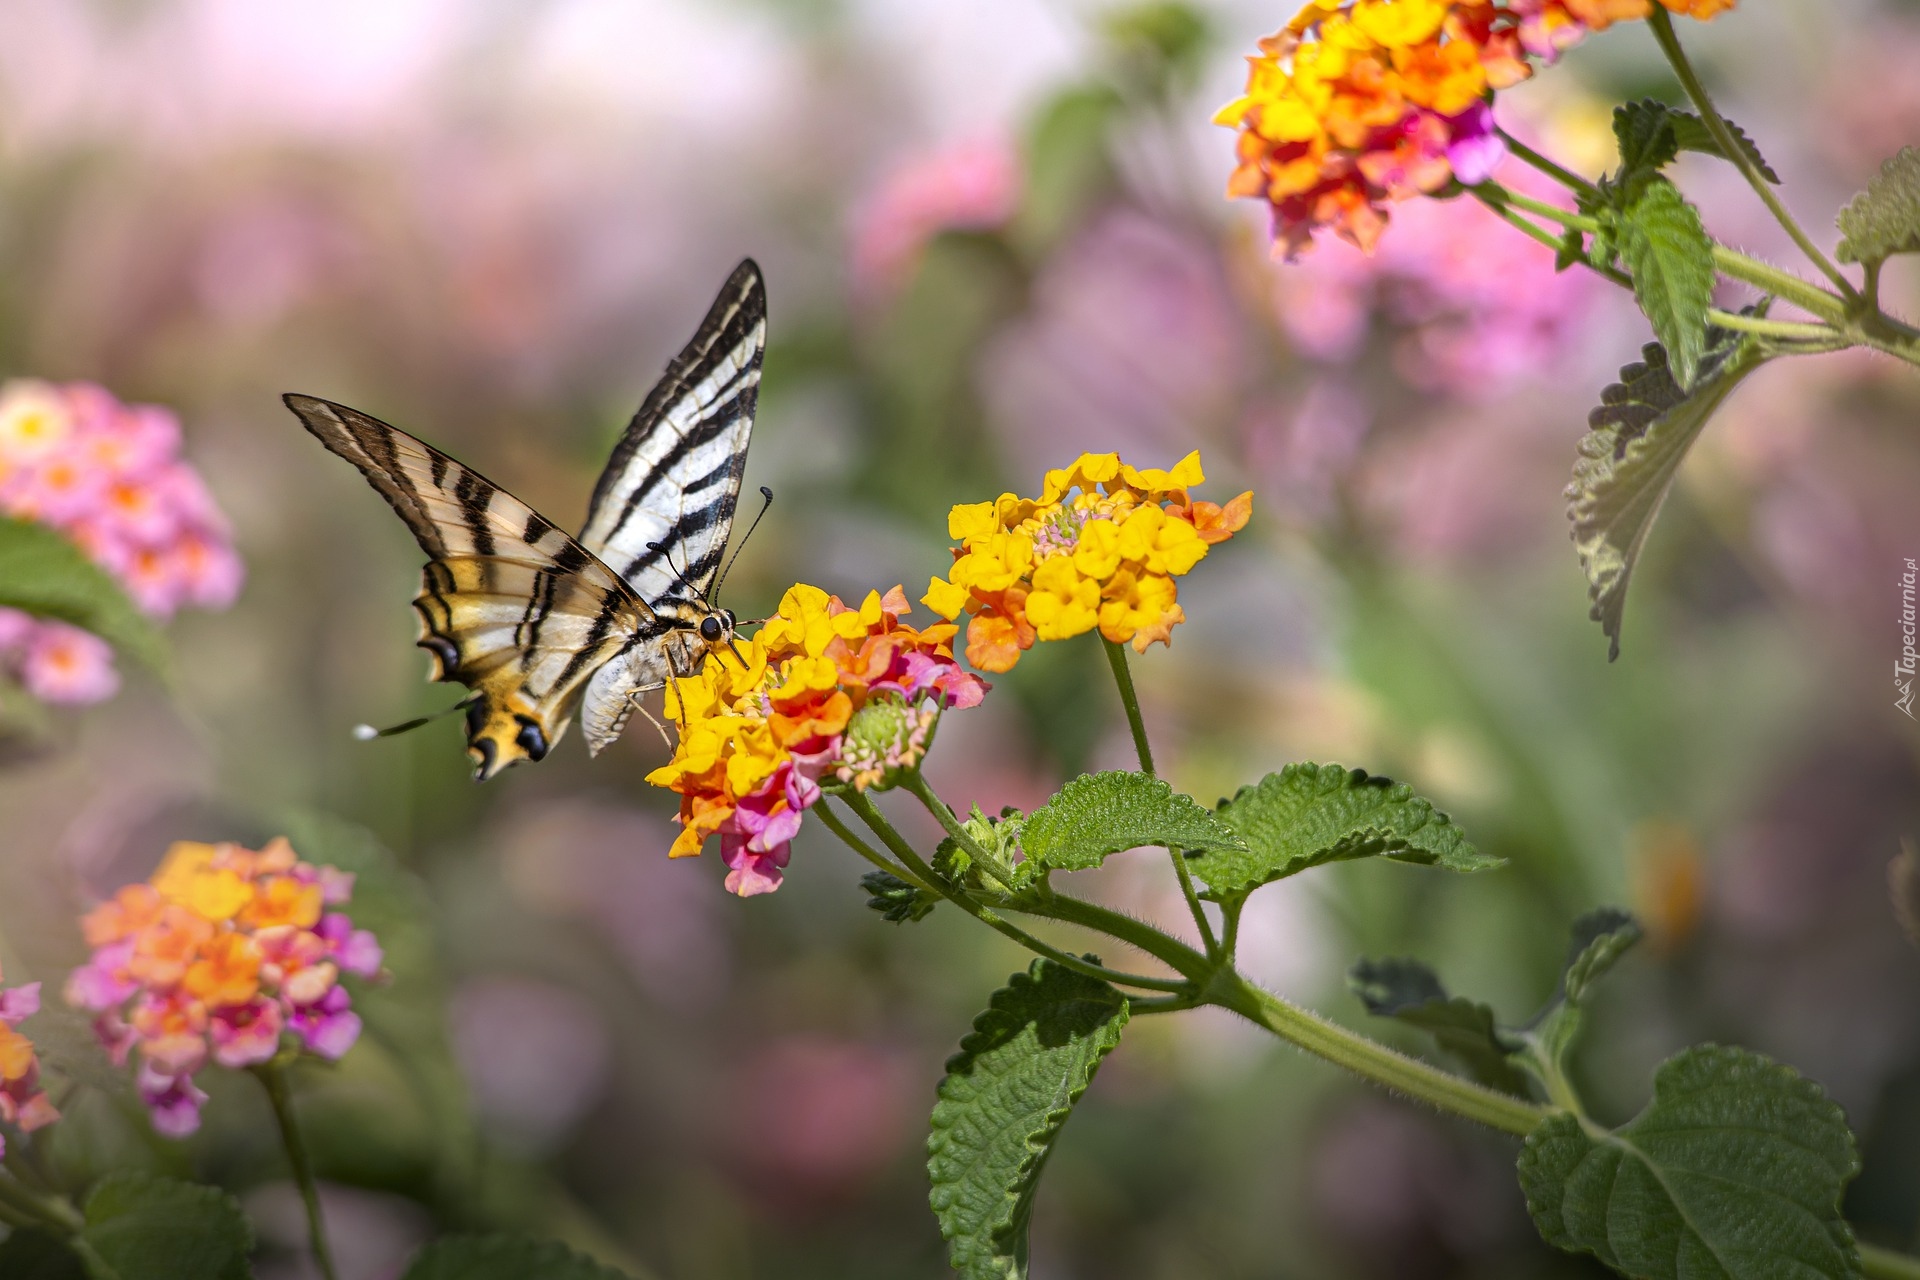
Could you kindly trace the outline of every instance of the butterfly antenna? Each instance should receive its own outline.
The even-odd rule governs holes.
[[[674,564],[671,550],[663,542],[654,541],[646,544],[648,549],[658,551],[674,574],[676,583],[685,586],[697,596],[705,597],[692,582],[685,570]]]
[[[773,494],[770,488],[761,486],[759,491],[763,498],[763,506],[727,561],[713,585],[712,595],[717,597],[721,586],[734,563],[773,502]]]
[[[377,728],[370,724],[363,723],[355,726],[351,732],[355,740],[368,741],[397,735],[416,729],[434,721],[464,710],[474,702],[478,695],[462,700],[443,710],[385,728]]]

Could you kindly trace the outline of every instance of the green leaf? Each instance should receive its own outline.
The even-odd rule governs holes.
[[[429,1243],[414,1256],[402,1280],[626,1280],[624,1273],[604,1265],[557,1242],[517,1236],[447,1236]]]
[[[1039,1175],[1073,1106],[1085,1090],[1103,1058],[1117,1045],[1129,1015],[1126,997],[1108,985],[1040,959],[995,994],[947,1065],[932,1115],[929,1145],[930,1203],[948,1245],[951,1267],[968,1280],[1006,1280],[1026,1276],[1029,1220]]]
[[[1508,1059],[1517,1046],[1498,1026],[1492,1010],[1485,1004],[1450,996],[1435,973],[1425,965],[1409,959],[1395,958],[1377,961],[1361,960],[1350,970],[1349,985],[1372,1015],[1393,1018],[1432,1034],[1439,1048],[1457,1058],[1473,1078],[1492,1088],[1524,1097],[1529,1096],[1528,1077]]]
[[[1475,871],[1500,866],[1504,860],[1479,853],[1445,814],[1403,784],[1335,764],[1293,764],[1222,801],[1216,813],[1245,841],[1244,849],[1216,848],[1190,860],[1190,865],[1216,901],[1243,897],[1257,887],[1326,862],[1376,856],[1459,871]]]
[[[1813,1083],[1749,1050],[1702,1045],[1683,1052],[1659,1068],[1650,1105],[1634,1120],[1615,1132],[1601,1129],[1568,1112],[1554,1115],[1529,1134],[1517,1166],[1529,1209],[1544,1239],[1565,1251],[1590,1253],[1618,1272],[1644,1280],[1811,1280],[1861,1277],[1859,1255],[1840,1209],[1842,1190],[1860,1166],[1842,1111]]]
[[[1589,912],[1576,921],[1572,929],[1573,939],[1561,984],[1561,991],[1567,1003],[1576,1006],[1581,1005],[1590,986],[1612,968],[1618,959],[1642,939],[1643,931],[1632,915],[1618,908],[1602,907]]]
[[[1105,204],[1116,182],[1110,139],[1125,115],[1125,101],[1112,86],[1096,84],[1065,88],[1039,109],[1025,143],[1023,171],[1026,176],[1020,207],[1007,233],[1029,262],[1040,262],[1063,242],[1082,221]]]
[[[1692,113],[1669,108],[1668,113],[1679,149],[1728,159],[1702,118]],[[1722,122],[1728,129],[1736,146],[1762,177],[1771,184],[1780,185],[1781,179],[1766,161],[1753,141],[1735,122],[1722,116]]]
[[[1619,105],[1613,112],[1612,125],[1622,163],[1614,185],[1624,196],[1624,203],[1630,203],[1648,181],[1675,158],[1679,148],[1670,107],[1651,98]]]
[[[1244,849],[1237,834],[1191,798],[1174,792],[1167,783],[1148,774],[1113,771],[1077,777],[1025,820],[1020,839],[1027,859],[1039,868],[1073,870],[1097,867],[1109,854],[1142,846],[1163,845],[1180,849]]]
[[[1643,362],[1623,367],[1620,382],[1605,388],[1601,405],[1589,415],[1589,431],[1581,440],[1571,483],[1566,491],[1573,540],[1589,583],[1590,617],[1601,624],[1610,642],[1609,661],[1618,657],[1622,617],[1630,575],[1685,454],[1715,410],[1739,382],[1768,358],[1761,344],[1747,335],[1714,327],[1707,332],[1707,345],[1692,392],[1683,391],[1669,371],[1666,352],[1656,343],[1643,348]]]
[[[78,1255],[65,1244],[51,1235],[35,1229],[15,1229],[0,1245],[0,1276],[10,1280],[89,1280],[87,1272]]]
[[[1669,180],[1655,177],[1631,193],[1619,219],[1620,250],[1632,277],[1635,296],[1668,354],[1680,387],[1692,387],[1706,348],[1707,319],[1715,277],[1711,242],[1696,211]]]
[[[1568,956],[1554,994],[1525,1027],[1511,1034],[1510,1041],[1522,1050],[1513,1061],[1547,1085],[1551,1097],[1556,1084],[1565,1080],[1567,1058],[1582,1029],[1584,1004],[1589,990],[1644,934],[1633,916],[1617,908],[1600,907],[1584,915],[1574,922]]]
[[[91,631],[124,653],[164,676],[170,667],[165,643],[150,621],[139,612],[116,581],[62,534],[40,523],[0,516],[0,606],[15,608],[36,616],[61,620]]]
[[[106,1274],[91,1266],[98,1280],[248,1280],[252,1273],[247,1259],[253,1245],[253,1229],[234,1200],[217,1189],[141,1173],[111,1174],[96,1186],[86,1201],[80,1239],[111,1272]]]
[[[939,895],[917,887],[883,870],[876,870],[864,874],[860,883],[869,895],[867,906],[892,923],[917,922],[931,912],[940,900]]]
[[[1895,254],[1920,252],[1920,151],[1909,145],[1884,163],[1877,177],[1838,214],[1837,223],[1844,237],[1836,250],[1841,262],[1875,263]]]

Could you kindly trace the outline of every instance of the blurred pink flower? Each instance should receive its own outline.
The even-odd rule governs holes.
[[[1472,199],[1415,201],[1396,208],[1394,236],[1383,238],[1372,257],[1339,243],[1270,275],[1279,324],[1304,355],[1339,364],[1358,356],[1372,319],[1398,332],[1394,364],[1403,378],[1418,389],[1474,400],[1489,399],[1527,381],[1547,378],[1575,347],[1595,300],[1608,286],[1582,269],[1556,273],[1548,250],[1521,242]],[[1515,188],[1528,192],[1540,185],[1510,165],[1502,175]]]
[[[1002,225],[1016,209],[1020,185],[1019,158],[1010,144],[1000,138],[962,142],[916,156],[887,173],[855,209],[852,220],[852,271],[855,288],[864,297],[884,296],[905,282],[925,245],[944,230],[988,230]]]
[[[767,1198],[800,1208],[843,1197],[894,1159],[910,1126],[917,1081],[903,1055],[876,1045],[810,1036],[793,1036],[762,1046],[728,1083],[733,1146],[752,1183]]]
[[[1262,402],[1251,408],[1244,427],[1247,462],[1264,479],[1274,498],[1273,506],[1284,518],[1316,523],[1332,514],[1337,486],[1358,457],[1373,415],[1365,397],[1338,375],[1313,381],[1295,403]]]
[[[592,1005],[570,989],[529,977],[493,976],[469,980],[454,994],[450,1012],[453,1045],[479,1115],[522,1146],[541,1148],[561,1139],[600,1097],[612,1067],[612,1045],[606,1023]]]
[[[236,845],[176,842],[148,881],[126,886],[81,919],[82,932],[93,951],[88,962],[71,973],[64,992],[68,1004],[94,1014],[95,1035],[117,1066],[139,1049],[138,1090],[158,1133],[177,1138],[197,1129],[205,1096],[191,1078],[211,1057],[217,1065],[233,1070],[268,1060],[286,1044],[330,1061],[340,1059],[357,1040],[363,1027],[340,980],[342,971],[368,978],[378,975],[382,952],[374,938],[338,913],[322,914],[325,903],[343,901],[352,877],[306,863],[283,837],[254,852]]]
[[[181,441],[178,421],[170,411],[154,406],[128,406],[92,383],[57,384],[23,379],[0,384],[0,513],[46,524],[67,535],[94,561],[120,581],[136,604],[149,615],[164,619],[184,604],[223,609],[236,597],[245,574],[224,519],[197,473],[177,456]],[[16,678],[36,697],[52,703],[87,703],[109,698],[119,687],[110,648],[96,637],[63,624],[0,611],[0,673]]]
[[[0,1122],[18,1125],[22,1130],[30,1132],[56,1120],[60,1115],[39,1085],[39,1062],[31,1041],[16,1029],[18,1024],[40,1011],[39,983],[31,983],[10,990],[0,986]],[[6,1153],[4,1136],[0,1134],[0,1157]]]
[[[19,679],[29,693],[42,701],[59,704],[84,704],[104,700],[116,693],[120,680],[114,668],[111,646],[91,633],[58,621],[38,624],[19,661]]]
[[[983,357],[977,381],[1014,470],[1037,471],[1059,466],[1082,451],[1179,458],[1235,403],[1250,363],[1246,326],[1210,243],[1130,208],[1105,214],[1050,260],[1034,285],[1029,313],[995,338]]]

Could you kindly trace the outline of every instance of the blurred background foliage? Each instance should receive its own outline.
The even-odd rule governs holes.
[[[176,408],[250,568],[239,605],[174,624],[181,696],[134,678],[114,702],[16,731],[0,774],[0,955],[11,981],[59,978],[82,954],[75,913],[151,866],[170,839],[292,837],[305,855],[362,871],[354,914],[386,942],[394,983],[362,998],[371,1034],[342,1064],[301,1078],[345,1274],[384,1277],[434,1228],[521,1228],[565,1237],[646,1278],[934,1276],[944,1253],[924,1199],[924,1124],[941,1062],[1021,954],[945,912],[901,930],[863,909],[856,860],[811,825],[778,896],[727,900],[715,861],[668,863],[670,799],[640,782],[665,749],[644,725],[596,762],[578,748],[475,788],[452,720],[368,746],[347,731],[448,705],[410,644],[417,550],[358,478],[320,451],[276,402],[295,389],[358,405],[446,447],[563,522],[575,518],[625,418],[740,255],[764,264],[774,320],[749,481],[779,496],[728,585],[729,606],[755,617],[796,579],[854,596],[942,569],[947,506],[1021,489],[1086,448],[1161,467],[1201,447],[1215,498],[1255,489],[1255,523],[1186,583],[1187,626],[1134,667],[1166,773],[1206,803],[1288,760],[1331,759],[1414,781],[1510,867],[1463,881],[1384,864],[1331,868],[1253,899],[1241,951],[1255,977],[1358,1025],[1341,973],[1357,955],[1412,954],[1514,1018],[1547,996],[1569,920],[1600,901],[1632,906],[1654,938],[1604,993],[1584,1081],[1610,1121],[1643,1102],[1652,1063],[1684,1043],[1738,1041],[1797,1064],[1845,1104],[1867,1156],[1848,1213],[1870,1239],[1912,1247],[1920,1230],[1920,961],[1888,908],[1886,864],[1920,822],[1920,734],[1891,707],[1900,563],[1920,553],[1920,383],[1872,356],[1779,362],[1742,390],[1695,451],[1636,581],[1623,658],[1609,667],[1567,542],[1559,494],[1590,404],[1647,335],[1630,302],[1458,202],[1403,207],[1374,260],[1327,242],[1297,266],[1269,262],[1255,213],[1220,200],[1232,141],[1205,121],[1287,6],[842,0],[250,3],[245,0],[18,0],[0,56],[0,372],[88,380]],[[1035,1274],[1050,1277],[1515,1277],[1593,1273],[1537,1243],[1510,1175],[1511,1143],[1375,1094],[1213,1012],[1136,1021],[1072,1122],[1038,1204]],[[1686,37],[1813,227],[1920,128],[1920,4],[1756,3]],[[228,1079],[193,1141],[156,1141],[76,1020],[45,1014],[33,1030],[71,1086],[51,1157],[68,1180],[138,1164],[222,1182],[262,1223],[264,1276],[302,1276],[299,1215],[253,1082]],[[979,710],[948,722],[930,771],[950,803],[1032,806],[1078,770],[1127,762],[1126,732],[1092,638],[1035,650]],[[1502,98],[1503,122],[1590,173],[1611,161],[1610,103],[1674,89],[1636,23]],[[1784,260],[1786,245],[1729,169],[1692,157],[1681,168],[1715,235]],[[1159,860],[1120,858],[1087,880],[1102,900],[1177,923]],[[1888,280],[1894,309],[1920,311],[1912,270]]]

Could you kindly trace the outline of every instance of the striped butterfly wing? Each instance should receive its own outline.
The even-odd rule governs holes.
[[[667,627],[606,564],[523,502],[448,456],[390,425],[341,405],[308,396],[288,394],[284,402],[328,449],[353,463],[401,517],[429,557],[414,607],[421,619],[420,645],[434,655],[436,680],[461,683],[476,693],[467,715],[469,750],[481,781],[524,759],[540,760],[563,734],[577,709],[586,681],[607,662],[660,637]]]
[[[656,611],[696,624],[720,565],[731,528],[752,429],[766,336],[765,288],[758,266],[750,259],[739,264],[721,290],[692,340],[670,363],[633,418],[596,486],[579,542],[617,572]]]

